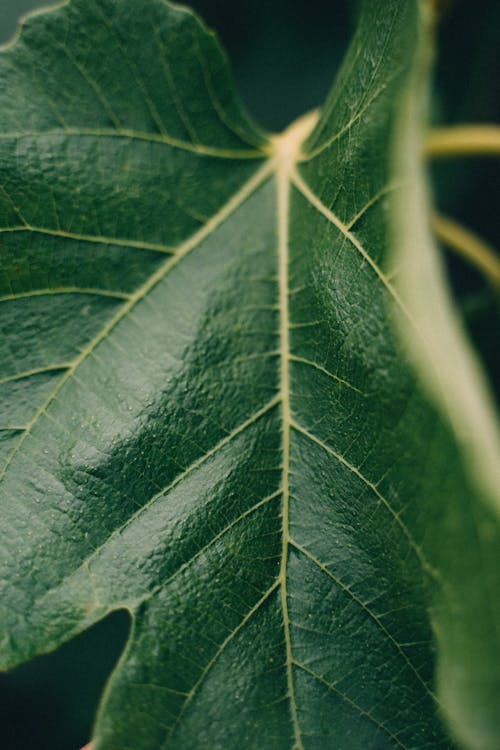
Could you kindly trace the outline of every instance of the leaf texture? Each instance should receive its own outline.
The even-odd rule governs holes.
[[[49,12],[26,19],[17,40],[0,54],[0,270],[2,329],[0,368],[1,547],[1,664],[6,668],[53,649],[118,608],[131,612],[131,637],[104,693],[94,733],[95,750],[258,748],[301,750],[379,748],[433,749],[454,747],[440,716],[433,670],[445,652],[443,682],[457,670],[484,708],[467,740],[471,748],[493,748],[499,725],[492,709],[498,685],[490,658],[498,655],[495,565],[498,560],[498,522],[482,501],[448,421],[433,404],[401,349],[395,321],[410,314],[390,278],[389,255],[395,125],[403,96],[412,85],[421,42],[429,35],[427,2],[364,2],[350,50],[320,116],[308,115],[280,136],[268,137],[249,121],[238,102],[219,43],[191,12],[159,0],[73,0]],[[448,699],[445,708],[453,730],[460,735],[458,712]],[[447,641],[450,622],[458,622],[455,640]]]

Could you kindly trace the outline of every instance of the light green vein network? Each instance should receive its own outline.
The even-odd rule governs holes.
[[[21,408],[32,412],[27,423],[9,421],[0,495],[5,520],[0,561],[2,666],[8,667],[56,647],[116,609],[128,609],[133,620],[129,642],[104,692],[94,732],[95,749],[261,747],[292,750],[455,747],[453,736],[470,749],[494,750],[497,735],[498,643],[498,522],[469,468],[462,445],[415,375],[424,359],[410,365],[398,339],[399,320],[419,342],[428,336],[409,293],[393,281],[389,262],[392,213],[406,177],[393,168],[402,98],[416,93],[414,78],[427,64],[418,51],[430,34],[427,2],[363,3],[357,33],[322,113],[305,116],[279,136],[266,137],[249,122],[236,98],[219,44],[191,13],[158,0],[142,3],[73,0],[28,20],[12,44],[3,49],[0,64],[0,199],[0,312],[7,311],[0,402],[16,387]],[[71,354],[65,330],[80,335]],[[46,339],[36,335],[37,322],[45,324]],[[26,130],[14,124],[22,109]]]

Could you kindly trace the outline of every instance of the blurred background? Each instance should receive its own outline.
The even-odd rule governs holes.
[[[308,0],[304,3],[287,0],[194,0],[190,3],[219,34],[228,52],[241,96],[250,112],[267,130],[280,130],[300,114],[322,104],[348,43],[356,4],[353,0]],[[77,750],[88,741],[100,693],[127,639],[129,621],[125,613],[117,613],[54,653],[40,658],[0,677],[0,749],[5,750]],[[447,0],[444,5],[433,104],[433,120],[441,125],[465,122],[500,122],[500,67],[498,57],[500,26],[500,3],[496,0],[471,3],[466,0]],[[431,167],[438,209],[468,226],[498,248],[500,244],[500,187],[498,158],[467,158],[443,161]],[[500,294],[482,276],[454,254],[444,253],[457,302],[486,366],[500,403]],[[0,0],[0,44],[13,36],[19,16],[47,4],[39,0]]]

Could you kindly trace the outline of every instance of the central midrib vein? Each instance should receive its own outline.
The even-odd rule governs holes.
[[[303,747],[300,736],[295,697],[292,662],[292,653],[287,596],[287,563],[290,538],[289,529],[289,477],[291,420],[289,378],[289,319],[288,298],[289,294],[288,283],[288,207],[290,187],[289,175],[283,167],[277,171],[278,219],[279,279],[280,331],[281,370],[280,385],[283,423],[282,430],[283,493],[282,516],[282,546],[280,575],[281,585],[281,599],[284,625],[288,687],[294,731],[296,750]]]
[[[283,134],[274,139],[276,164],[278,224],[278,266],[280,322],[280,393],[282,409],[282,488],[283,493],[282,512],[282,541],[281,564],[279,576],[285,640],[288,690],[294,734],[294,743],[293,750],[304,750],[298,718],[293,672],[293,657],[288,606],[287,581],[287,568],[289,549],[291,540],[289,526],[289,501],[290,437],[292,421],[290,398],[290,381],[289,366],[290,360],[289,319],[289,211],[291,175],[300,156],[301,145],[316,122],[316,113],[301,119]]]

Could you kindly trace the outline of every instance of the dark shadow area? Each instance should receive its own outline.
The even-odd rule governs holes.
[[[433,121],[439,125],[452,125],[456,123],[500,123],[500,72],[498,38],[500,23],[500,4],[495,0],[488,0],[475,9],[465,0],[446,2],[447,7],[440,29],[433,104]],[[439,211],[465,226],[500,251],[500,212],[498,208],[500,192],[500,159],[491,157],[465,157],[437,161],[431,169],[436,202]],[[444,257],[452,289],[465,323],[483,363],[500,406],[500,291],[488,283],[483,275],[452,251],[444,250]]]
[[[19,17],[30,11],[51,4],[40,0],[3,0],[0,4],[0,44],[3,44],[11,38],[15,31]]]
[[[500,123],[500,72],[498,38],[498,30],[500,26],[500,3],[488,0],[481,5],[481,13],[477,14],[465,0],[456,0],[449,8],[443,19],[439,37],[433,106],[433,121],[438,125],[452,125],[456,123]],[[500,214],[498,207],[500,188],[500,159],[489,157],[476,158],[464,157],[438,161],[433,167],[432,174],[439,210],[458,219],[493,244],[498,243],[500,235]]]
[[[485,280],[484,275],[456,253],[442,246],[442,255],[455,299],[467,331],[482,362],[498,406],[500,409],[500,291]],[[465,225],[471,227],[465,220],[461,219]]]
[[[1,729],[0,746],[3,750],[79,750],[89,740],[96,711],[103,688],[115,665],[126,643],[130,628],[130,618],[127,612],[121,611],[113,614],[86,632],[64,645],[54,653],[40,657],[6,674],[0,674],[0,725]]]
[[[291,3],[287,0],[193,0],[188,3],[218,35],[230,58],[238,90],[249,111],[263,128],[278,132],[303,113],[321,105],[331,85],[348,43],[356,2],[341,0],[310,0],[306,3]],[[0,44],[9,39],[15,31],[18,18],[33,9],[51,4],[42,0],[0,0]]]
[[[274,131],[282,130],[292,121],[304,113],[321,105],[331,86],[348,44],[356,3],[339,0],[310,0],[306,3],[292,3],[287,0],[259,1],[252,0],[193,0],[189,3],[218,34],[229,55],[239,91],[250,112],[264,128]]]

